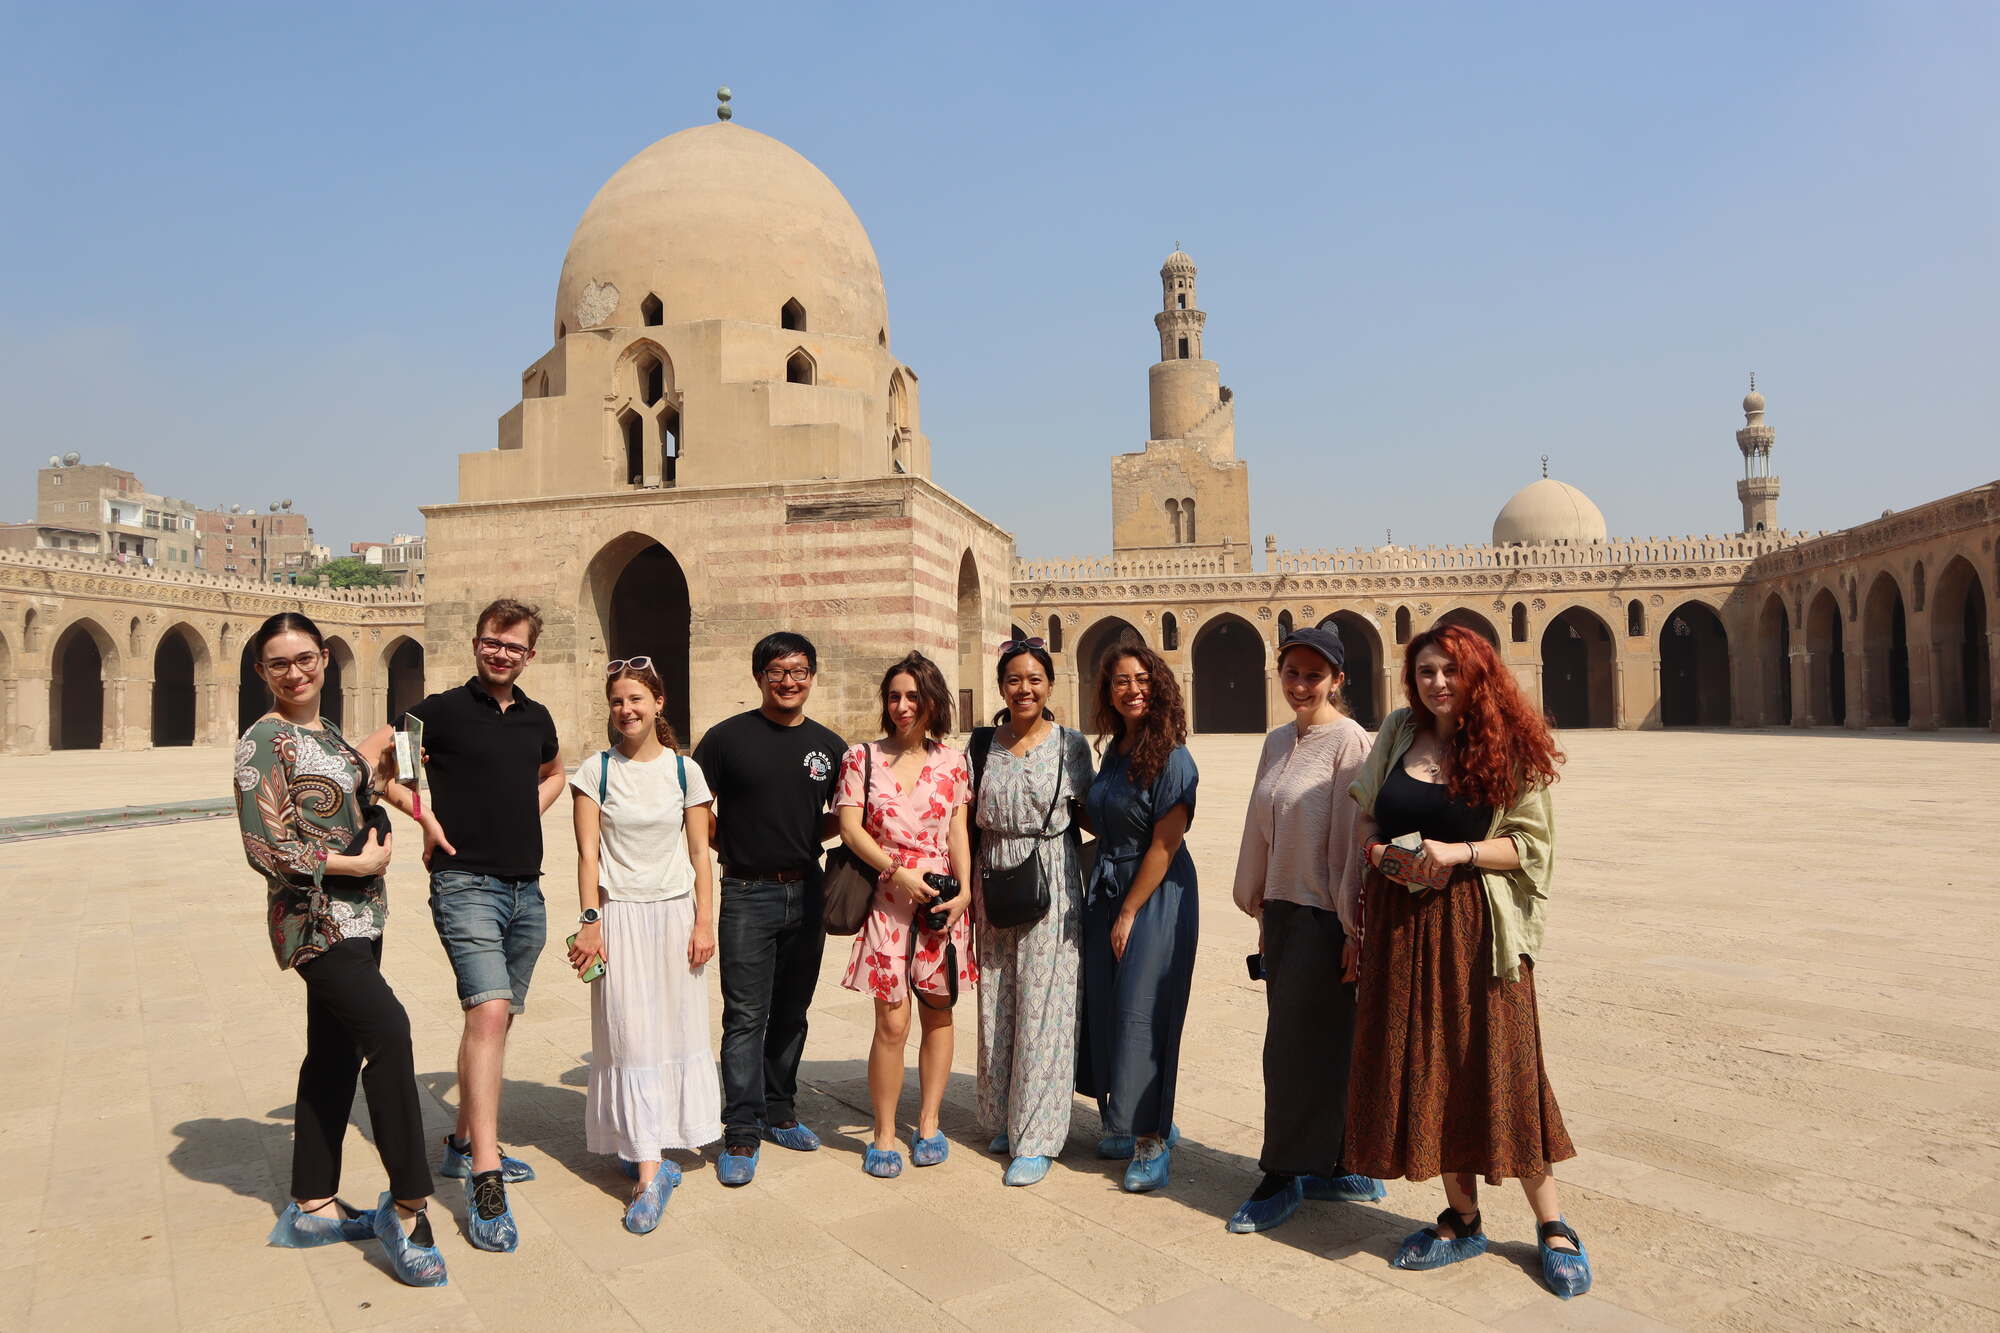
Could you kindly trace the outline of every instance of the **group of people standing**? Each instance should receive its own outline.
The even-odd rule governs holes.
[[[891,663],[880,680],[881,738],[852,745],[805,714],[820,663],[804,636],[769,634],[751,654],[759,706],[710,727],[690,756],[668,723],[661,673],[646,656],[605,664],[606,744],[563,773],[552,717],[517,688],[542,626],[533,608],[502,598],[478,617],[473,678],[419,703],[429,801],[397,777],[388,727],[351,746],[318,712],[325,645],[305,616],[274,615],[252,639],[252,657],[275,702],[238,743],[235,788],[247,857],[266,880],[273,947],[306,984],[308,1052],[301,1069],[291,1195],[270,1243],[298,1246],[378,1238],[403,1282],[436,1286],[447,1274],[424,1208],[432,1189],[405,1014],[380,972],[391,805],[420,825],[434,916],[464,1007],[457,1127],[441,1147],[441,1171],[466,1179],[467,1236],[478,1249],[513,1250],[520,1234],[505,1189],[534,1175],[496,1141],[505,1037],[546,939],[539,818],[568,785],[577,840],[579,917],[566,957],[592,990],[586,1146],[617,1159],[632,1182],[624,1226],[653,1231],[682,1173],[670,1156],[721,1141],[716,1177],[726,1187],[753,1181],[764,1142],[811,1152],[821,1141],[797,1116],[798,1073],[835,895],[827,876],[860,886],[843,986],[873,999],[867,1174],[892,1179],[905,1169],[898,1113],[912,1010],[918,1022],[919,1103],[907,1161],[925,1168],[950,1153],[938,1120],[954,1056],[956,1003],[978,992],[978,1107],[1012,1187],[1041,1182],[1067,1142],[1076,1091],[1097,1100],[1101,1157],[1127,1160],[1123,1188],[1142,1193],[1170,1184],[1176,1079],[1199,930],[1198,882],[1186,843],[1199,783],[1179,687],[1169,666],[1143,644],[1118,645],[1093,683],[1095,745],[1049,709],[1055,665],[1039,638],[1003,643],[995,667],[1003,710],[956,750],[945,676],[920,652]],[[1409,702],[1372,739],[1338,705],[1345,654],[1331,629],[1294,630],[1279,649],[1283,691],[1298,717],[1267,737],[1244,829],[1233,897],[1260,929],[1250,973],[1267,984],[1265,1176],[1227,1225],[1240,1233],[1279,1226],[1308,1199],[1378,1200],[1386,1177],[1444,1177],[1448,1209],[1395,1252],[1397,1267],[1434,1268],[1484,1251],[1476,1184],[1520,1178],[1539,1217],[1545,1279],[1563,1297],[1588,1289],[1588,1257],[1558,1211],[1550,1165],[1573,1154],[1542,1068],[1532,974],[1553,851],[1548,788],[1562,755],[1482,638],[1442,627],[1411,644],[1404,674]],[[391,1187],[369,1211],[337,1198],[341,1138],[359,1077]],[[1384,847],[1407,848],[1443,887],[1418,892],[1382,871]],[[720,1063],[711,1057],[705,967],[718,960],[723,1006]],[[823,844],[838,837],[848,863],[822,866]]]

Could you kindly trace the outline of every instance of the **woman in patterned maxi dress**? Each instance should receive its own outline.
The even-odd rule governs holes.
[[[1089,745],[1081,733],[1057,725],[1043,711],[1052,685],[1053,665],[1040,640],[1003,644],[997,675],[1007,714],[1000,727],[974,733],[973,748],[981,763],[975,800],[976,868],[1017,866],[1031,856],[1038,858],[1043,882],[1051,888],[1049,912],[1038,921],[1004,930],[981,918],[978,940],[981,981],[978,1068],[979,1111],[997,1152],[1012,1153],[1006,1184],[1024,1186],[1041,1181],[1065,1143],[1070,1126],[1078,1036],[1083,888],[1077,837],[1078,815],[1093,778]]]
[[[903,1162],[895,1139],[912,995],[919,996],[922,1032],[919,1053],[920,1106],[910,1159],[919,1167],[943,1162],[949,1149],[938,1123],[955,1047],[952,1011],[959,989],[978,980],[965,885],[970,871],[966,813],[971,783],[963,754],[935,738],[949,732],[952,703],[942,673],[927,657],[913,652],[889,668],[880,685],[884,740],[853,746],[844,756],[836,799],[843,842],[879,875],[875,900],[857,936],[842,985],[874,998],[876,1022],[869,1060],[869,1083],[874,1119],[872,1144],[864,1152],[864,1171],[882,1178],[899,1176]],[[958,881],[961,890],[943,902],[925,875],[946,873]],[[943,915],[937,930],[924,923],[933,913]]]

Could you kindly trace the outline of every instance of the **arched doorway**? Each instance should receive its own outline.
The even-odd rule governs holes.
[[[962,553],[957,582],[957,678],[956,686],[957,731],[968,732],[981,724],[979,704],[984,656],[982,640],[982,603],[977,566],[968,548]]]
[[[386,686],[386,719],[391,726],[398,725],[406,712],[425,698],[425,655],[422,645],[412,638],[404,636],[394,641],[384,652]]]
[[[1762,726],[1786,726],[1791,722],[1793,704],[1790,665],[1791,632],[1788,614],[1781,597],[1775,592],[1768,597],[1759,618],[1758,639],[1762,686],[1761,690]]]
[[[5,636],[0,634],[0,753],[12,752],[16,744],[13,721],[14,691],[12,684],[16,679],[12,657],[12,649]]]
[[[1245,620],[1226,613],[1209,620],[1198,632],[1193,645],[1193,730],[1204,733],[1260,733],[1266,730],[1265,650],[1260,634]]]
[[[1909,664],[1906,611],[1900,588],[1892,574],[1885,571],[1879,573],[1870,588],[1863,609],[1861,640],[1866,663],[1863,723],[1868,726],[1907,725],[1910,720]]]
[[[324,668],[321,707],[322,716],[344,731],[348,728],[347,686],[353,675],[354,660],[352,650],[343,638],[332,636],[325,641],[326,661]]]
[[[49,738],[51,750],[102,749],[105,736],[105,670],[109,638],[91,621],[79,621],[66,628],[53,646],[51,661]]]
[[[1808,704],[1811,720],[1816,725],[1844,725],[1846,718],[1846,671],[1844,633],[1838,598],[1831,589],[1822,589],[1810,603],[1806,617],[1807,650],[1809,655]]]
[[[1103,662],[1117,649],[1126,645],[1144,645],[1145,640],[1136,627],[1119,617],[1108,617],[1093,624],[1079,637],[1075,660],[1076,664],[1078,710],[1073,724],[1085,730],[1094,727],[1097,684]]]
[[[1322,619],[1319,626],[1333,629],[1340,634],[1344,651],[1344,682],[1342,690],[1348,713],[1361,725],[1372,732],[1379,727],[1383,714],[1380,697],[1382,658],[1380,639],[1372,624],[1355,612],[1343,610]]]
[[[198,679],[196,649],[184,626],[175,626],[162,635],[154,651],[151,702],[151,744],[156,747],[194,745],[198,732]]]
[[[1958,556],[1941,573],[1930,602],[1934,669],[1938,678],[1938,722],[1945,726],[1989,726],[1992,720],[1992,670],[1987,615],[1987,594],[1970,561]]]
[[[1496,629],[1486,617],[1468,608],[1454,608],[1438,617],[1433,626],[1457,625],[1482,635],[1497,650],[1500,646],[1500,639]]]
[[[1595,614],[1581,607],[1569,607],[1550,621],[1541,635],[1543,709],[1556,727],[1567,729],[1615,727],[1613,646],[1609,626]]]
[[[237,729],[239,736],[272,707],[273,699],[266,685],[255,671],[252,642],[246,640],[240,652],[237,707]]]
[[[603,729],[602,667],[605,662],[637,656],[651,657],[667,694],[665,714],[683,745],[689,744],[691,723],[690,676],[691,607],[689,588],[683,568],[671,552],[656,540],[640,534],[626,534],[607,545],[591,563],[589,578],[599,618],[602,657],[580,669],[579,681],[589,696],[584,713],[593,744]]]
[[[1687,602],[1668,616],[1659,635],[1661,683],[1660,718],[1662,726],[1728,726],[1731,720],[1729,650],[1726,631],[1714,610],[1701,602]]]

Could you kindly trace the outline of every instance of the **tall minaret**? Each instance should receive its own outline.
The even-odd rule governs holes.
[[[1212,417],[1219,405],[1229,400],[1219,381],[1219,366],[1203,357],[1203,336],[1206,314],[1198,307],[1195,266],[1190,256],[1177,248],[1166,260],[1160,272],[1163,294],[1161,311],[1154,316],[1161,347],[1160,359],[1149,373],[1150,438],[1161,440],[1185,439],[1199,435],[1216,458],[1233,457],[1233,420],[1226,423]]]
[[[1737,484],[1737,492],[1742,505],[1743,532],[1778,531],[1777,507],[1780,479],[1771,472],[1770,457],[1775,435],[1774,429],[1764,423],[1765,399],[1756,389],[1754,372],[1750,378],[1750,391],[1742,402],[1747,424],[1736,432],[1736,440],[1745,460],[1745,475]]]

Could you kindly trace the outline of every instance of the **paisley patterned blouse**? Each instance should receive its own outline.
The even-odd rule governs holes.
[[[272,943],[280,969],[307,963],[343,939],[381,937],[386,916],[386,897],[382,877],[360,882],[338,876],[334,885],[322,884],[327,856],[344,851],[363,824],[361,805],[371,794],[370,778],[359,756],[346,745],[333,723],[322,718],[322,731],[309,730],[271,716],[255,722],[237,743],[234,759],[235,798],[246,859],[268,883],[267,918]]]

